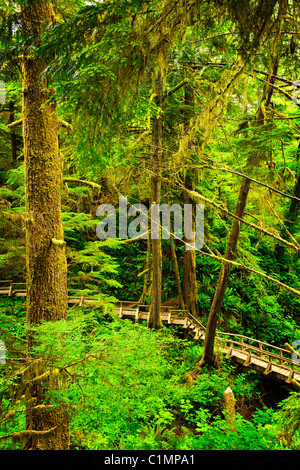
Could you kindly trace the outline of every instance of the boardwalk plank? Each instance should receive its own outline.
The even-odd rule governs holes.
[[[252,338],[247,338],[241,335],[235,335],[227,333],[218,332],[217,343],[216,347],[224,353],[226,359],[230,359],[239,363],[248,368],[250,368],[294,386],[300,390],[300,370],[295,368],[299,365],[291,362],[291,359],[283,356],[283,354],[290,354],[289,351],[256,340]],[[176,325],[180,326],[188,332],[196,341],[204,341],[205,337],[205,327],[194,317],[189,312],[172,309],[168,306],[168,312],[162,311],[161,316],[162,321],[169,325]],[[149,314],[149,307],[145,305],[140,305],[136,302],[121,302],[119,307],[115,311],[119,318],[126,318],[137,321],[140,320],[148,320]],[[26,296],[26,289],[22,288],[17,289],[13,289],[12,286],[20,286],[26,284],[15,284],[11,281],[1,281],[0,295],[15,296],[19,297]],[[90,305],[98,301],[97,299],[82,297],[71,296],[67,299],[69,304],[78,305]],[[272,352],[262,349],[267,346],[274,351]],[[252,343],[258,343],[258,347],[253,347]],[[229,344],[224,346],[224,339]],[[279,354],[273,352],[279,350]],[[237,341],[237,337],[242,338]],[[143,308],[142,312],[139,308]],[[185,312],[185,316],[181,315]]]

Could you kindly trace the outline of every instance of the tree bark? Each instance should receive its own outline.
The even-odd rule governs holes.
[[[185,307],[189,312],[195,316],[197,316],[197,307],[198,297],[196,273],[196,250],[186,250],[185,248],[183,258],[183,295]],[[184,97],[184,102],[186,109],[184,119],[184,130],[187,135],[189,133],[191,124],[190,113],[191,110],[194,106],[194,96],[193,89],[188,84],[185,88]],[[187,170],[185,177],[185,187],[189,190],[193,190],[194,186],[192,176],[190,170]],[[192,200],[188,192],[184,190],[184,204],[194,205]],[[193,144],[189,140],[188,146],[191,151],[193,148]],[[185,242],[193,243],[196,240],[190,240],[184,237]],[[193,230],[195,230],[195,224],[193,220]]]
[[[152,288],[152,274],[151,253],[151,240],[150,236],[148,236],[147,243],[147,249],[146,260],[144,278],[143,286],[143,290],[141,295],[139,299],[139,304],[144,304],[147,297],[150,297]]]
[[[223,262],[219,276],[216,289],[211,306],[205,335],[204,348],[204,352],[200,364],[202,366],[207,364],[210,365],[214,362],[214,343],[219,312],[221,307],[229,280],[231,271],[231,266],[229,263]],[[232,225],[224,257],[225,258],[230,261],[234,260],[236,256],[236,249],[240,232],[240,221],[234,218]],[[245,178],[241,185],[237,204],[235,212],[236,215],[241,218],[243,217],[249,191],[251,182]]]
[[[185,305],[184,300],[181,283],[180,275],[177,257],[176,252],[176,247],[174,237],[174,227],[171,226],[170,235],[170,246],[172,262],[174,270],[175,277],[180,307],[183,310],[185,310]],[[165,195],[165,200],[167,205],[169,205],[169,202],[167,194],[167,186],[164,187]]]
[[[226,289],[229,281],[231,270],[231,265],[223,261],[219,276],[216,289],[211,306],[205,336],[203,356],[199,364],[200,367],[206,365],[212,365],[214,361],[214,345],[216,332],[216,328],[219,314],[223,301]],[[240,232],[240,221],[234,218],[232,225],[224,257],[227,260],[232,261],[236,256],[236,249]],[[241,184],[235,214],[238,218],[243,218],[251,183],[250,179],[245,178]],[[265,107],[269,106],[273,91],[273,86],[279,65],[279,54],[274,59],[272,70],[269,75],[269,78],[265,93]],[[256,124],[260,125],[264,124],[264,115],[261,104],[258,110]],[[247,160],[246,167],[251,166],[255,157],[255,153]]]
[[[185,248],[183,256],[183,294],[185,307],[192,315],[196,316],[198,315],[197,311],[198,293],[197,289],[196,270],[196,250],[186,250]],[[189,191],[194,189],[193,181],[188,173],[185,178],[185,186]],[[186,190],[184,193],[184,204],[194,205],[189,193]],[[184,237],[184,241],[188,243],[193,243],[196,241]],[[195,224],[193,220],[193,230],[195,230]]]
[[[161,307],[162,269],[161,236],[155,239],[151,230],[152,262],[152,296],[148,322],[148,326],[154,329],[158,329],[162,328],[161,313],[160,315]],[[153,118],[153,134],[152,139],[153,143],[152,164],[151,191],[151,198],[152,204],[156,204],[160,205],[161,195],[161,174],[162,152],[162,116],[161,113]],[[154,101],[157,106],[162,108],[162,81],[161,72],[159,71],[156,78],[155,95]],[[151,209],[151,218],[155,216]]]
[[[58,131],[59,121],[53,94],[53,91],[49,90],[45,81],[41,82],[40,77],[46,66],[44,60],[28,55],[26,50],[22,58],[23,94],[23,128],[26,204],[26,258],[27,280],[27,323],[29,327],[28,339],[29,349],[34,343],[34,333],[30,332],[30,325],[39,324],[43,321],[57,321],[67,317],[67,267],[61,215],[62,164],[58,144]],[[23,449],[60,450],[68,449],[69,445],[68,418],[66,409],[60,406],[50,407],[45,394],[48,384],[33,382],[33,378],[44,373],[43,363],[39,361],[27,380],[26,393],[26,430],[31,431],[31,435]],[[39,0],[22,5],[21,14],[23,33],[26,37],[32,37],[39,44],[43,28],[53,20],[54,16],[50,0]],[[61,240],[59,247],[53,240]],[[58,388],[58,380],[51,385]]]

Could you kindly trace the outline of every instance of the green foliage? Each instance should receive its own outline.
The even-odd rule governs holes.
[[[299,430],[300,426],[299,412],[300,412],[299,402],[300,396],[298,392],[292,392],[289,397],[284,400],[279,404],[279,409],[274,413],[275,422],[279,429],[283,430],[282,434],[285,441],[292,449],[299,450],[300,446],[300,434]]]
[[[266,427],[261,427],[259,422],[253,423],[245,420],[237,413],[233,425],[228,423],[224,420],[218,419],[215,422],[201,437],[192,439],[194,449],[201,450],[278,450],[282,449],[282,445],[278,440],[278,432],[275,431]]]
[[[111,449],[139,450],[172,449],[237,449],[281,449],[293,444],[289,440],[278,440],[278,435],[290,428],[289,423],[296,422],[298,394],[292,395],[278,412],[266,407],[256,411],[250,421],[237,414],[234,423],[234,431],[224,418],[223,409],[223,393],[229,385],[233,390],[238,404],[255,398],[257,394],[256,379],[252,372],[236,375],[234,368],[227,363],[221,361],[219,370],[202,369],[196,372],[197,362],[201,356],[203,347],[197,342],[179,339],[171,330],[152,331],[142,324],[124,320],[117,320],[112,316],[105,314],[103,308],[94,310],[88,309],[70,309],[68,321],[47,322],[35,327],[36,342],[31,351],[31,355],[39,359],[52,374],[58,369],[67,382],[67,388],[61,392],[48,390],[54,404],[63,403],[68,405],[70,416],[71,448],[92,450]],[[0,378],[2,399],[1,418],[6,417],[0,437],[24,429],[24,403],[18,390],[22,389],[21,375],[7,376],[2,365]],[[9,357],[19,357],[26,347],[22,342],[27,335],[24,314],[24,302],[10,299],[3,303],[1,337],[7,341]],[[1,441],[1,448],[10,449],[9,440]],[[14,308],[14,323],[8,314]],[[16,365],[10,365],[13,371],[17,372]]]

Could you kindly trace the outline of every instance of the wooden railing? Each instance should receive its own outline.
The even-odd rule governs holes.
[[[215,340],[216,346],[225,352],[225,357],[239,360],[243,365],[258,368],[265,374],[273,372],[281,373],[284,376],[287,383],[291,383],[293,379],[300,380],[300,355],[296,354],[296,359],[291,357],[291,351],[244,335],[226,332],[217,331]],[[196,339],[204,339],[206,328],[199,320],[188,313],[184,326],[186,329],[192,325],[194,329]]]
[[[216,346],[224,351],[227,359],[231,357],[241,362],[245,366],[259,367],[261,363],[261,370],[266,374],[274,371],[274,367],[280,368],[282,377],[286,376],[286,382],[291,382],[295,376],[297,381],[300,381],[299,356],[296,360],[291,357],[291,351],[244,335],[226,332],[217,331],[216,338]],[[181,309],[175,309],[170,306],[161,306],[161,315],[163,320],[170,324],[180,325],[191,333],[198,340],[204,340],[206,328],[199,319],[192,315],[189,311]],[[120,318],[124,317],[136,319],[135,321],[148,318],[150,309],[148,305],[132,301],[116,301],[117,311]],[[26,296],[26,283],[16,283],[11,280],[8,281],[0,281],[0,294],[11,296]],[[69,302],[80,306],[98,301],[96,297],[99,293],[95,291],[95,297],[81,296],[69,296]]]
[[[26,283],[16,283],[11,280],[7,281],[0,281],[0,294],[6,294],[9,296],[15,295],[20,296],[26,296]],[[21,287],[19,286],[25,286],[23,287],[19,288]]]
[[[294,371],[295,365],[299,365],[299,360],[291,359],[291,353],[289,350],[258,340],[243,335],[217,331],[217,342],[218,346],[222,347],[226,346],[228,350],[226,357],[231,357],[233,350],[238,350],[247,354],[245,365],[250,365],[252,357],[253,356],[268,362],[266,373],[274,366],[278,365],[282,368]]]
[[[117,301],[116,304],[118,307],[119,311],[118,313],[120,318],[124,317],[125,311],[127,316],[132,312],[132,316],[133,314],[137,322],[141,318],[148,318],[150,307],[146,304],[140,304],[139,302],[129,301]],[[161,306],[161,314],[163,318],[167,320],[168,324],[171,324],[174,317],[179,318],[177,317],[182,317],[182,321],[189,312],[186,310],[178,309],[174,309],[170,306]]]

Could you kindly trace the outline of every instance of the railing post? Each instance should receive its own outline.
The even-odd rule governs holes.
[[[119,318],[122,318],[123,314],[122,312],[123,310],[123,302],[121,301],[119,301],[120,305],[119,314],[118,313]]]
[[[9,291],[8,295],[9,297],[12,296],[13,288],[13,281],[10,281]]]
[[[251,349],[249,349],[248,355],[244,363],[244,366],[247,366],[251,364],[251,357],[252,359],[251,353]]]
[[[266,375],[269,374],[272,370],[272,364],[271,359],[269,356],[268,363],[268,364],[264,372],[262,372]]]
[[[232,355],[233,344],[231,340],[229,343],[229,345],[228,350],[225,357],[227,358],[227,359],[231,357]]]
[[[291,370],[288,377],[286,381],[286,383],[291,383],[293,379],[294,375],[294,364],[292,361],[291,366]]]
[[[279,353],[279,363],[282,364],[283,360],[282,350],[280,350]]]

